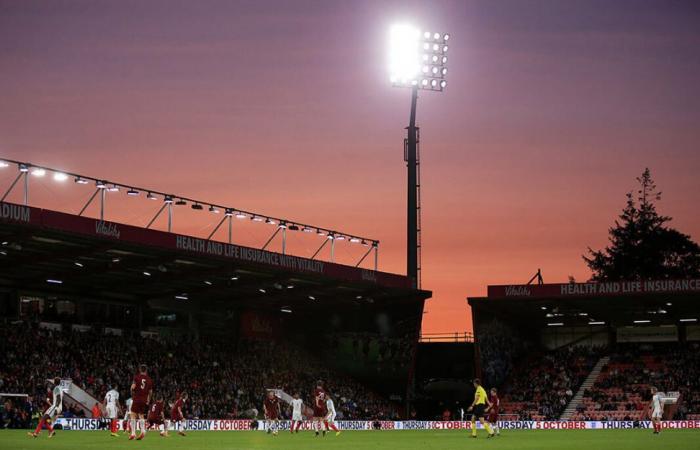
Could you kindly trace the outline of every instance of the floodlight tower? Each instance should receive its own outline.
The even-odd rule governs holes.
[[[390,50],[389,63],[390,79],[393,86],[410,88],[412,93],[409,125],[407,129],[407,136],[404,140],[404,159],[407,164],[408,173],[407,180],[407,274],[414,288],[420,288],[421,283],[420,272],[421,247],[420,230],[420,210],[419,129],[416,125],[416,114],[418,90],[441,92],[446,88],[447,55],[450,34],[424,31],[409,25],[394,25],[390,31]]]

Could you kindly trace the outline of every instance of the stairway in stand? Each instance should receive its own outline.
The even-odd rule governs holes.
[[[603,367],[609,363],[610,357],[606,356],[600,359],[593,368],[580,387],[561,415],[560,420],[569,420],[576,413],[577,409],[581,404],[586,390],[592,388]]]

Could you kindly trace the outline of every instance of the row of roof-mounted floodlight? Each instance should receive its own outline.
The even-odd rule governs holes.
[[[275,225],[279,228],[307,233],[314,233],[319,236],[323,236],[330,240],[340,241],[347,240],[352,243],[357,243],[367,246],[378,247],[378,240],[357,236],[328,229],[270,216],[196,200],[184,197],[112,182],[105,180],[61,171],[28,163],[4,159],[0,161],[0,168],[6,168],[13,164],[17,165],[18,170],[23,173],[27,173],[40,178],[52,172],[54,181],[64,182],[72,178],[76,184],[85,185],[93,183],[96,188],[108,192],[119,192],[124,190],[128,196],[136,197],[145,192],[146,199],[155,201],[161,199],[168,205],[185,206],[189,204],[193,210],[202,210],[206,207],[209,212],[216,214],[223,213],[227,217],[234,217],[238,219],[249,219],[256,222],[263,222],[270,225]]]

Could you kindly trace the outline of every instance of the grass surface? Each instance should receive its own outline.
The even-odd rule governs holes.
[[[633,429],[635,430],[505,431],[498,437],[487,439],[484,431],[480,431],[477,439],[470,439],[468,431],[346,431],[337,437],[331,434],[324,438],[315,438],[311,432],[303,432],[293,435],[282,433],[277,437],[260,432],[213,432],[209,431],[191,432],[185,437],[174,435],[168,438],[162,438],[156,433],[149,433],[143,441],[128,441],[125,435],[116,438],[103,431],[58,431],[55,437],[48,440],[46,430],[36,439],[27,436],[26,431],[12,430],[0,430],[0,450],[40,449],[47,448],[59,450],[120,449],[136,447],[154,449],[173,449],[194,450],[198,449],[229,450],[271,449],[304,450],[311,449],[368,450],[402,449],[409,450],[490,449],[521,449],[544,450],[552,449],[593,450],[610,449],[659,450],[691,450],[700,449],[700,430],[668,430],[659,435],[653,435],[651,430]]]

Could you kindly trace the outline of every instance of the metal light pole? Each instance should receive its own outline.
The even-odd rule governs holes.
[[[413,287],[421,288],[421,249],[420,188],[419,129],[416,125],[416,115],[418,91],[423,90],[442,92],[446,85],[446,69],[449,34],[423,32],[408,25],[397,25],[390,30],[390,65],[391,81],[394,86],[411,88],[411,105],[409,125],[407,129],[407,136],[404,141],[404,159],[407,165],[407,275]]]
[[[419,191],[420,187],[418,169],[419,162],[418,157],[418,129],[415,124],[416,120],[416,112],[418,92],[417,86],[413,86],[412,90],[410,119],[404,146],[405,146],[404,158],[407,164],[407,275],[411,281],[413,288],[420,288],[420,210]]]

